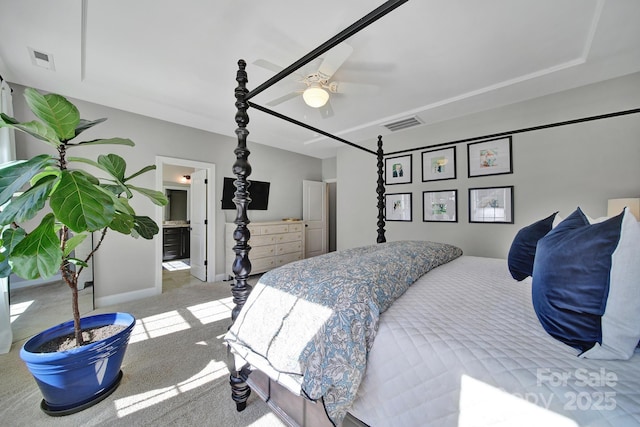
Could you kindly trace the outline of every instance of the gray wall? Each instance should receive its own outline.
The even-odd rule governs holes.
[[[328,180],[337,178],[337,160],[336,157],[322,160],[322,169],[323,179]]]
[[[129,171],[135,171],[146,165],[155,164],[155,156],[164,156],[216,164],[216,253],[215,268],[218,275],[224,275],[224,222],[235,220],[235,211],[220,210],[223,176],[233,177],[231,171],[235,158],[233,151],[236,145],[236,139],[178,125],[86,102],[71,99],[79,108],[82,118],[91,119],[107,117],[107,121],[84,133],[82,140],[120,136],[132,139],[137,147],[101,146],[88,147],[81,153],[85,157],[94,157],[103,152],[112,152],[123,156],[127,161]],[[252,221],[276,220],[287,217],[302,217],[302,180],[322,181],[322,160],[249,142],[251,153],[249,160],[253,168],[251,179],[271,182],[269,211],[250,211],[249,216]],[[111,232],[95,258],[95,295],[97,299],[154,288],[155,266],[155,249],[153,241],[137,240]],[[16,133],[17,158],[24,159],[42,152],[53,154],[53,150],[22,133]],[[33,116],[27,106],[23,96],[24,87],[13,84],[14,116],[21,121],[32,120]],[[154,206],[143,197],[133,198],[133,205],[141,215],[155,216]],[[136,178],[136,185],[155,189],[155,173],[149,173]],[[236,126],[230,116],[230,126]]]
[[[640,197],[640,114],[631,115],[513,135],[513,174],[467,178],[467,144],[457,144],[457,179],[422,183],[421,178],[421,150],[413,151],[413,182],[409,184],[386,186],[387,193],[408,192],[413,193],[413,222],[386,222],[387,240],[422,239],[453,243],[461,247],[467,255],[506,258],[513,236],[521,228],[556,211],[564,218],[580,205],[592,218],[606,215],[607,198]],[[385,152],[423,146],[640,107],[640,73],[441,123],[413,128],[384,137]],[[376,161],[374,156],[349,147],[340,149],[337,160],[338,188],[338,249],[376,243]],[[475,187],[504,186],[514,185],[514,224],[469,224],[468,219],[468,189]],[[422,221],[422,191],[458,189],[458,223],[430,223]],[[367,143],[367,148],[375,149],[375,141]]]

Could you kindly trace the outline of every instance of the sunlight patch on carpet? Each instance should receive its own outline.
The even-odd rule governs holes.
[[[163,268],[169,271],[177,271],[181,270],[190,269],[190,265],[187,261],[183,260],[179,260],[177,261],[173,261],[163,262],[162,264]]]
[[[131,334],[130,343],[134,343],[148,339],[162,336],[192,328],[191,327],[188,322],[176,311],[167,312],[137,320],[136,324]]]
[[[285,424],[281,424],[280,419],[273,413],[268,413],[259,418],[254,422],[247,424],[247,427],[258,427],[266,425],[284,425]]]
[[[138,342],[150,339],[189,329],[193,326],[177,311],[174,310],[147,317],[138,319],[130,337],[130,343]],[[222,320],[226,320],[230,318],[232,307],[233,309],[233,297],[219,299],[191,306],[186,308],[202,325],[210,324]]]
[[[221,299],[208,302],[188,307],[187,308],[193,315],[196,318],[204,325],[223,320],[230,319],[232,307],[232,297]]]
[[[114,404],[119,418],[128,416],[136,412],[164,402],[181,394],[205,385],[214,381],[219,378],[228,376],[229,372],[225,362],[217,361],[211,361],[205,368],[186,380],[171,386],[161,388],[115,400]]]
[[[20,303],[11,304],[10,307],[10,323],[12,323],[28,310],[28,309],[35,301],[31,300],[33,301],[28,301]]]

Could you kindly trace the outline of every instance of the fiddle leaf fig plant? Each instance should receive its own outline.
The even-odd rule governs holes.
[[[92,121],[81,119],[77,107],[61,95],[40,93],[29,87],[24,93],[28,107],[38,119],[22,123],[4,114],[0,114],[0,127],[8,127],[28,134],[55,149],[56,155],[42,154],[29,159],[0,165],[0,227],[3,231],[0,238],[0,277],[7,277],[12,273],[26,279],[50,278],[59,272],[71,291],[75,339],[78,346],[85,344],[82,334],[78,301],[78,277],[99,248],[109,230],[150,240],[160,231],[158,225],[149,216],[138,216],[128,201],[137,193],[145,196],[157,205],[164,206],[168,202],[162,192],[135,186],[129,182],[134,178],[156,168],[153,164],[127,176],[125,159],[115,154],[100,154],[96,160],[72,155],[86,146],[108,144],[134,147],[134,143],[129,139],[119,138],[98,139],[78,142],[74,139],[84,131],[104,122],[104,118]],[[99,232],[99,238],[89,254],[82,259],[74,257],[74,251],[92,232]],[[94,175],[86,169],[97,169],[99,173]],[[39,225],[36,217],[42,211]]]

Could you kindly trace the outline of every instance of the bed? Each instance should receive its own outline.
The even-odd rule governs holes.
[[[406,2],[397,0],[387,2],[254,90],[247,90],[246,62],[239,60],[235,96],[238,145],[234,164],[236,217],[232,323],[225,339],[229,349],[231,395],[239,412],[245,409],[252,388],[290,425],[321,426],[409,426],[524,425],[611,426],[640,425],[640,360],[635,347],[640,339],[640,255],[636,248],[640,238],[640,226],[624,211],[617,218],[595,223],[578,209],[558,225],[553,215],[522,229],[514,239],[515,256],[505,260],[465,256],[458,248],[444,243],[423,241],[387,242],[385,237],[383,163],[385,154],[381,136],[374,152],[255,104],[249,99]],[[250,168],[247,141],[248,108],[268,113],[375,155],[378,169],[378,216],[376,245],[351,249],[285,265],[262,276],[254,289],[247,283],[251,270],[247,209]],[[558,312],[558,294],[578,306],[584,301],[567,288],[558,293],[556,283],[574,284],[573,276],[579,273],[587,277],[574,288],[588,287],[587,293],[594,298],[587,310],[563,305]],[[599,268],[597,289],[593,289],[594,272],[583,266],[566,267],[579,259]],[[587,230],[606,238],[583,238]],[[584,256],[585,252],[598,254],[598,263]],[[548,242],[544,250],[536,252],[539,242]],[[605,246],[584,247],[605,241]],[[563,126],[574,121],[546,125]]]
[[[636,355],[630,360],[595,360],[577,357],[578,351],[553,338],[542,328],[532,305],[531,278],[518,282],[512,278],[505,260],[462,255],[431,270],[416,280],[381,316],[375,339],[368,354],[366,373],[348,410],[347,424],[360,423],[371,426],[460,426],[475,425],[631,426],[640,424],[640,361]],[[300,383],[289,375],[290,369],[279,369],[258,358],[247,358],[292,394],[300,394]],[[249,354],[240,345],[234,348],[245,357]],[[242,327],[231,331],[242,332]],[[259,301],[255,296],[249,302]]]

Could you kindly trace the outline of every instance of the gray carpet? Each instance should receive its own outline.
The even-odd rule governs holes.
[[[118,389],[102,402],[81,412],[63,417],[50,417],[40,410],[41,395],[37,386],[19,357],[19,350],[24,341],[15,342],[10,353],[0,356],[0,424],[10,426],[222,426],[269,426],[280,427],[284,425],[254,393],[251,397],[246,410],[238,413],[231,398],[226,363],[226,349],[223,345],[222,338],[227,329],[232,305],[228,283],[198,283],[185,286],[159,296],[94,311],[93,313],[119,311],[130,312],[138,319],[122,367],[124,376]]]

